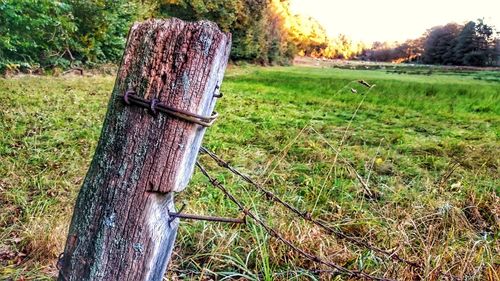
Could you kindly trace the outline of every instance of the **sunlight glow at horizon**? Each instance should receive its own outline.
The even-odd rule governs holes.
[[[352,0],[348,1],[328,0],[291,0],[291,9],[294,14],[300,14],[313,17],[321,23],[326,30],[328,35],[334,37],[341,33],[356,41],[371,43],[375,41],[402,41],[419,37],[428,29],[434,26],[441,25],[451,22],[462,23],[484,17],[485,24],[494,25],[500,32],[500,0],[477,0],[473,1],[455,0],[421,0],[417,1],[397,0]]]

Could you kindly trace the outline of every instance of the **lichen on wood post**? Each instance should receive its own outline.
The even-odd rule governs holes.
[[[215,24],[205,21],[190,23],[175,19],[162,20],[151,20],[136,24],[130,30],[125,51],[110,101],[97,148],[76,202],[64,252],[60,262],[59,280],[162,280],[173,246],[178,225],[178,219],[169,222],[168,211],[174,212],[173,193],[183,190],[189,182],[204,133],[206,129],[196,124],[163,114],[153,115],[146,109],[132,105],[125,105],[119,97],[132,88],[138,96],[149,100],[155,99],[168,106],[207,116],[212,114],[229,55],[231,40],[230,34],[221,32]]]

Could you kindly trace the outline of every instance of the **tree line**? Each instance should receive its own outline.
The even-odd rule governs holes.
[[[327,47],[327,37],[324,28],[314,19],[291,14],[288,0],[108,0],[2,0],[0,4],[0,71],[10,68],[24,69],[65,68],[80,66],[92,66],[105,63],[115,63],[119,62],[128,29],[134,21],[150,18],[161,18],[176,17],[186,20],[208,19],[216,22],[222,30],[231,32],[233,36],[233,45],[231,56],[232,61],[243,60],[263,64],[289,64],[296,54],[317,55]]]
[[[394,46],[386,43],[375,43],[370,49],[361,43],[352,42],[347,36],[329,37],[319,22],[312,18],[293,14],[288,0],[24,0],[1,0],[0,5],[0,72],[11,69],[17,70],[30,69],[65,68],[81,66],[93,66],[105,63],[119,63],[122,54],[128,29],[134,21],[150,18],[161,18],[176,17],[186,20],[208,19],[217,23],[221,29],[233,33],[233,44],[231,54],[231,61],[247,61],[264,65],[289,64],[296,55],[330,58],[375,60],[380,61],[412,61],[435,64],[488,65],[498,63],[498,52],[494,48],[498,41],[494,28],[479,21],[463,25],[451,24],[430,29],[423,37]]]
[[[400,44],[394,44],[375,42],[371,48],[365,50],[360,54],[359,58],[365,60],[380,61],[403,62],[412,62],[429,64],[452,65],[475,66],[497,66],[500,62],[500,43],[498,34],[493,26],[488,25],[481,19],[474,21],[470,21],[463,25],[455,23],[450,23],[443,26],[437,26],[430,29],[421,37],[416,39],[408,40]]]
[[[119,62],[128,29],[134,21],[150,18],[161,18],[176,17],[190,21],[206,19],[216,22],[222,30],[233,33],[233,42],[231,56],[231,61],[247,61],[264,65],[289,64],[296,55],[349,59],[359,54],[365,46],[359,43],[353,43],[347,36],[341,35],[335,38],[328,37],[324,28],[313,18],[291,13],[289,0],[106,0],[2,0],[0,4],[0,71],[10,68],[24,69],[65,68],[80,66],[92,66],[107,63],[115,63]]]

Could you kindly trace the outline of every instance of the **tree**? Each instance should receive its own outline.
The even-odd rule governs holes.
[[[457,44],[453,47],[454,56],[454,60],[455,64],[467,64],[465,61],[465,57],[478,49],[477,43],[476,32],[476,26],[475,22],[471,21],[465,25],[460,33],[457,38]]]
[[[494,48],[493,61],[493,65],[498,66],[500,66],[500,32],[497,32],[497,36],[495,40]]]
[[[475,66],[481,66],[494,65],[496,60],[495,47],[495,40],[496,40],[494,28],[484,23],[480,18],[477,22],[470,21],[463,26],[455,24],[449,24],[432,28],[428,31],[425,42],[423,59],[424,63],[437,64],[466,65]]]
[[[453,56],[449,53],[450,49],[453,49],[456,42],[456,38],[462,28],[462,26],[455,23],[450,23],[446,25],[434,27],[429,30],[426,35],[426,39],[424,45],[423,62],[430,64],[453,64]]]
[[[480,52],[482,57],[484,58],[478,66],[493,65],[495,64],[496,57],[495,50],[495,42],[496,40],[495,35],[495,31],[494,27],[489,25],[485,24],[483,20],[479,19],[476,25],[476,35],[478,52]]]
[[[471,21],[466,24],[458,36],[457,40],[457,44],[454,49],[455,55],[455,60],[457,64],[476,66],[485,66],[494,64],[495,57],[494,56],[494,43],[495,41],[493,27],[486,24],[481,20],[478,20],[478,23]]]

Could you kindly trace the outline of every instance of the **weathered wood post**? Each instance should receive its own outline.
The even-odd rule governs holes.
[[[136,24],[130,30],[126,47],[95,154],[77,199],[64,252],[59,262],[60,270],[58,280],[162,280],[173,247],[179,219],[170,220],[168,212],[174,212],[173,193],[185,188],[193,172],[195,162],[207,124],[213,121],[213,109],[229,56],[231,36],[220,31],[216,25],[207,21],[190,23],[175,19],[163,20],[151,20]]]

